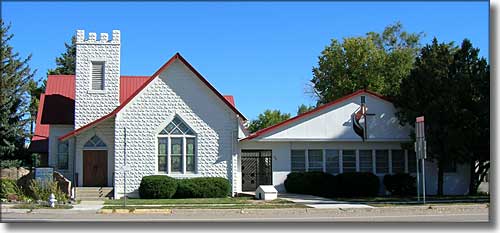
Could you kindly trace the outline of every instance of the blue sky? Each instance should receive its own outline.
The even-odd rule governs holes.
[[[427,43],[435,36],[441,41],[459,41],[468,37],[475,46],[481,49],[480,55],[488,58],[489,41],[488,30],[488,1],[478,2],[286,2],[183,2],[112,2],[108,3],[88,2],[61,3],[41,2],[2,2],[2,19],[13,24],[10,32],[15,35],[10,44],[23,56],[33,54],[30,66],[38,70],[37,77],[42,79],[48,69],[55,67],[55,58],[65,51],[64,45],[78,29],[100,33],[118,29],[122,32],[121,75],[151,75],[176,52],[180,52],[198,71],[222,93],[234,95],[238,109],[251,120],[266,109],[277,109],[295,115],[298,104],[315,104],[315,99],[307,92],[308,82],[312,77],[312,67],[316,65],[318,56],[331,39],[362,35],[370,31],[382,31],[385,26],[400,20],[408,32],[425,32],[422,42]]]

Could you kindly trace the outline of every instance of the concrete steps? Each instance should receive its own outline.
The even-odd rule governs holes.
[[[113,198],[113,191],[114,193],[113,187],[76,187],[75,190],[75,196],[76,200],[102,200],[109,199]]]

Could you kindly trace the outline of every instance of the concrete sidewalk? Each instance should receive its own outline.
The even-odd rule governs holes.
[[[282,199],[288,200],[299,204],[303,204],[310,207],[315,208],[320,208],[324,209],[335,208],[375,208],[375,207],[364,204],[351,203],[347,202],[340,201],[336,201],[326,198],[316,196],[301,194],[283,193],[279,193],[278,197]]]
[[[78,210],[76,211],[83,210],[92,210],[97,211],[101,209],[104,205],[104,201],[83,201],[83,200],[78,204],[74,205],[72,210]]]

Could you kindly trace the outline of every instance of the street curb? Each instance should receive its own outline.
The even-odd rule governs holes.
[[[102,214],[149,214],[147,213],[154,214],[172,214],[172,210],[170,209],[102,209],[97,212],[97,213]]]

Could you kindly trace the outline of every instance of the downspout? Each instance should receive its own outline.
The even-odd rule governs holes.
[[[76,172],[76,137],[74,137],[73,140],[73,187],[71,195],[72,196],[75,198],[76,198],[75,193],[76,195],[76,188],[78,185],[78,178],[79,178]]]

